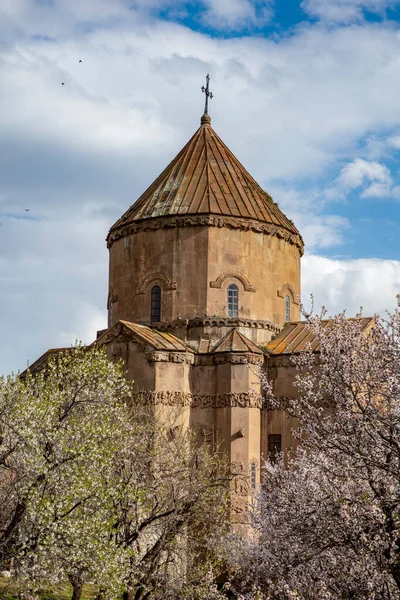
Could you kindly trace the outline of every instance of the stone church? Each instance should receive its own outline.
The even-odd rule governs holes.
[[[206,108],[197,131],[161,174],[111,228],[107,237],[109,255],[108,329],[98,332],[96,343],[105,346],[110,359],[125,361],[128,378],[134,381],[135,392],[140,400],[152,404],[161,416],[171,409],[178,410],[184,422],[195,429],[200,438],[223,447],[230,459],[236,477],[232,505],[232,519],[239,521],[251,490],[259,482],[261,460],[296,445],[291,433],[293,424],[283,412],[266,408],[261,399],[257,365],[274,381],[275,394],[282,396],[294,396],[294,369],[289,356],[301,350],[309,339],[309,334],[299,320],[300,270],[303,242],[299,231],[255,180],[214,131]],[[35,371],[55,350],[50,350],[30,367]]]

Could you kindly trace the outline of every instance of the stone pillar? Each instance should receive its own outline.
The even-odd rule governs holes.
[[[224,353],[217,356],[217,393],[226,394],[230,400],[229,405],[215,410],[216,428],[221,439],[223,448],[228,454],[232,472],[234,476],[232,483],[231,514],[231,520],[240,527],[246,524],[246,510],[252,494],[260,481],[261,441],[261,405],[259,377],[255,367],[263,362],[263,357],[249,353]]]

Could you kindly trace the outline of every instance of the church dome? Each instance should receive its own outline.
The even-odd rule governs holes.
[[[303,250],[303,241],[297,229],[227,147],[212,128],[209,114],[202,115],[200,127],[185,146],[155,181],[110,229],[107,239],[110,256],[108,310],[110,327],[120,320],[153,326],[198,345],[202,339],[215,342],[234,326],[255,343],[267,343],[286,321],[300,318],[298,298],[300,294],[300,261]]]
[[[262,223],[272,230],[264,233],[275,233],[289,239],[302,250],[303,246],[302,239],[296,227],[284,214],[268,193],[264,191],[214,131],[208,114],[204,114],[201,119],[201,125],[186,145],[152,184],[111,228],[107,240],[109,245],[122,235],[126,235],[129,225],[156,218],[212,215],[216,217],[228,217],[227,226],[230,219],[238,219]]]

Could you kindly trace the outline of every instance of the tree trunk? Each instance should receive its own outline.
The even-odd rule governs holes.
[[[78,575],[74,574],[74,575],[70,574],[68,577],[71,584],[73,588],[73,592],[71,600],[81,600],[82,591],[83,587],[83,580],[81,576],[82,575]]]

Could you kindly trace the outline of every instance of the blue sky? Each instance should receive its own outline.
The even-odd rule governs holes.
[[[400,2],[385,0],[163,0],[0,0],[0,255],[0,329],[3,343],[0,349],[0,373],[23,368],[50,347],[69,345],[77,338],[89,343],[106,323],[108,253],[104,241],[109,227],[140,195],[197,129],[204,101],[200,90],[209,69],[214,96],[210,106],[213,128],[298,227],[305,239],[306,251],[302,264],[302,296],[314,293],[318,307],[324,303],[332,314],[345,308],[353,315],[362,304],[366,315],[393,308],[400,285]]]

